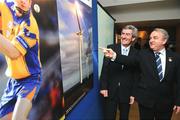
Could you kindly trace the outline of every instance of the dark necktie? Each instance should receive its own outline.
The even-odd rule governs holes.
[[[163,76],[162,65],[160,55],[159,57],[160,53],[158,52],[156,53],[155,54],[156,62],[158,74],[160,81],[161,82],[163,78]]]
[[[128,56],[128,52],[127,54],[128,50],[125,48],[123,48],[122,51],[122,55]],[[124,65],[122,65],[122,70],[124,67]]]

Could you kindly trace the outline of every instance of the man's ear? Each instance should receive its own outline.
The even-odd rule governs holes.
[[[134,42],[136,38],[134,37],[133,36],[132,42]]]
[[[163,44],[165,45],[167,43],[167,39],[165,40],[164,40]]]

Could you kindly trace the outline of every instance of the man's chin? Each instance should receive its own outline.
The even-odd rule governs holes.
[[[157,49],[153,47],[150,46],[150,49],[154,50],[152,51],[157,51]]]
[[[21,17],[22,15],[20,12],[16,11],[16,15],[17,17]]]

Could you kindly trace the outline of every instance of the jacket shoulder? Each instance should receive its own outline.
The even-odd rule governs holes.
[[[111,44],[107,45],[107,48],[115,48],[121,46],[120,44]]]

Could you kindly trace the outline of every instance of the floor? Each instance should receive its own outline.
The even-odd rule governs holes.
[[[129,118],[129,120],[139,120],[139,115],[137,103],[134,103],[131,107]],[[180,113],[176,115],[174,113],[171,120],[180,120]],[[116,120],[119,120],[119,114],[117,114]],[[118,110],[118,112],[119,112],[119,111]]]

